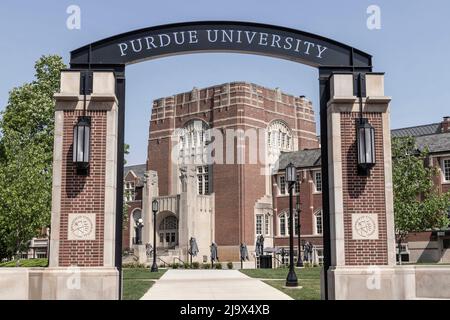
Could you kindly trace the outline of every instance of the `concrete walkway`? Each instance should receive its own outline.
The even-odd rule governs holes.
[[[247,276],[236,270],[177,270],[169,269],[149,290],[140,300],[293,300],[289,296],[261,281]]]

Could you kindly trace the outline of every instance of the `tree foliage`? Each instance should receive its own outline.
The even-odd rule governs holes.
[[[420,232],[435,229],[448,228],[449,222],[447,214],[450,207],[450,193],[444,194],[440,194],[432,181],[438,173],[437,168],[427,165],[429,153],[427,149],[419,150],[416,145],[414,138],[410,137],[404,138],[393,138],[392,142],[393,164],[394,202],[395,221],[396,229],[400,242],[409,232]]]
[[[25,249],[29,240],[39,234],[40,230],[50,225],[52,170],[52,160],[54,121],[54,104],[53,95],[59,88],[60,72],[65,66],[60,56],[51,55],[42,57],[35,63],[35,80],[14,89],[10,92],[8,103],[5,109],[0,115],[0,257],[12,257],[19,250]]]

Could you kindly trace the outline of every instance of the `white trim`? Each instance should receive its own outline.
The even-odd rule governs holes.
[[[446,171],[445,173],[444,161],[450,161],[450,157],[443,157],[442,159],[441,157],[440,164],[441,172],[442,182],[443,184],[447,184],[450,183],[450,179],[447,180],[445,176]],[[449,175],[450,173],[450,162],[449,164]]]
[[[116,214],[116,197],[117,165],[118,130],[118,111],[116,103],[111,110],[107,112],[106,137],[105,177],[104,204],[104,226],[103,261],[103,267],[113,267],[115,264],[115,244],[116,240],[115,236]]]
[[[52,193],[51,223],[50,245],[49,267],[59,267],[59,262],[60,225],[61,213],[62,171],[63,151],[63,143],[64,121],[64,111],[55,111],[54,145],[53,156],[53,170]]]
[[[313,230],[313,236],[323,236],[323,210],[322,208],[315,211],[312,216],[313,222],[312,220]],[[317,216],[320,212],[321,218],[322,224],[321,222],[322,233],[318,233],[317,230]]]

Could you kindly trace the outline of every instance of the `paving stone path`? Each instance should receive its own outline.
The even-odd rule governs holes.
[[[257,279],[251,278],[236,270],[176,270],[170,269],[157,281],[140,300],[292,300],[292,298],[280,291]]]

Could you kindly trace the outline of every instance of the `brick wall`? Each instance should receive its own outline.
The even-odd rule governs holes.
[[[385,207],[384,165],[382,117],[380,113],[367,113],[363,116],[369,119],[369,123],[375,128],[376,165],[371,171],[370,177],[362,177],[357,175],[356,121],[359,117],[359,113],[341,113],[342,155],[342,166],[344,217],[345,241],[345,265],[388,265],[387,246],[387,239]],[[352,213],[378,213],[379,240],[352,240]]]
[[[82,116],[82,111],[64,111],[64,118],[62,182],[60,229],[59,258],[59,266],[68,266],[72,265],[83,266],[103,266],[104,218],[104,198],[106,147],[106,111],[90,111],[86,114],[91,117],[91,158],[90,172],[89,176],[81,176],[76,173],[76,168],[73,164],[72,159],[73,127],[77,122],[79,116]],[[67,240],[68,236],[68,215],[72,213],[96,213],[96,221],[95,240],[73,241]]]
[[[157,171],[160,195],[169,195],[174,188],[170,187],[172,176],[179,173],[171,172],[170,163],[170,137],[173,133],[175,128],[182,128],[189,120],[200,119],[206,122],[211,127],[225,130],[232,129],[266,128],[269,123],[274,120],[283,120],[288,124],[298,141],[298,148],[318,148],[316,133],[314,114],[311,103],[305,99],[284,94],[271,89],[244,82],[234,82],[232,83],[215,86],[156,100],[153,105],[150,129],[148,152],[148,169]],[[239,245],[241,241],[251,244],[255,244],[254,231],[255,233],[254,208],[257,200],[265,195],[265,178],[260,173],[260,165],[217,164],[213,166],[213,187],[215,194],[215,226],[216,242],[220,245]],[[234,151],[236,156],[236,145]]]

